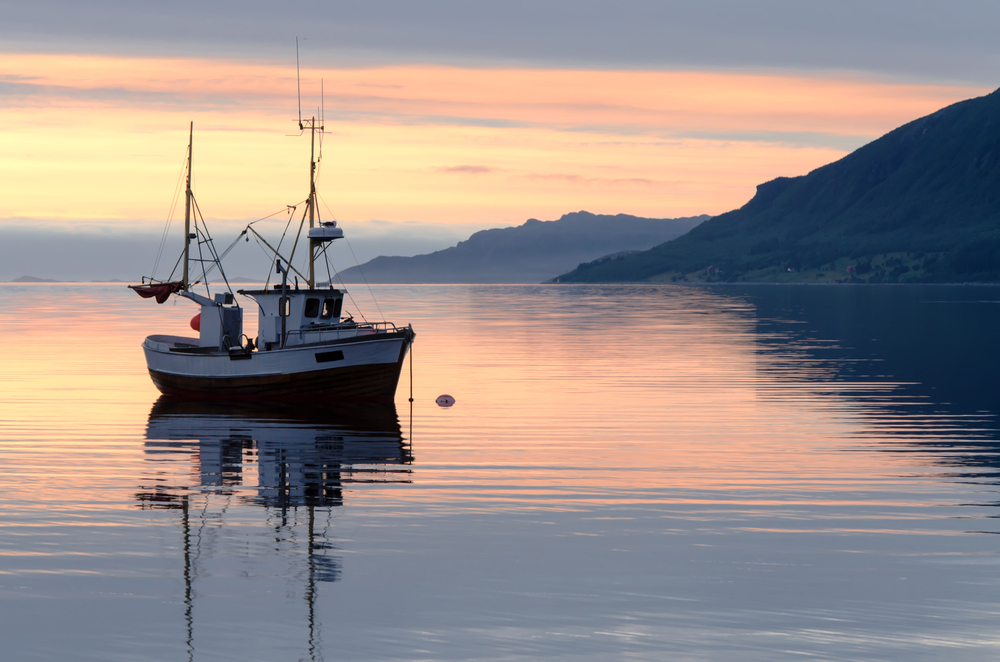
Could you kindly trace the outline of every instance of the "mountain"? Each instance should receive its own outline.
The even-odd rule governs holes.
[[[538,283],[552,278],[581,262],[619,251],[643,250],[682,235],[710,217],[704,216],[670,219],[651,219],[625,215],[598,215],[582,211],[568,214],[555,221],[528,220],[521,226],[480,231],[453,247],[432,253],[410,257],[378,257],[358,267],[347,269],[340,274],[345,282],[398,283]]]
[[[686,235],[642,253],[586,263],[559,278],[564,282],[696,280],[750,281],[975,282],[1000,281],[1000,89],[986,96],[960,102],[904,125],[835,162],[798,177],[781,177],[758,186],[756,194],[745,206],[706,221]]]
[[[44,278],[27,275],[25,275],[14,279],[12,282],[17,283],[53,283],[60,282],[56,280]]]

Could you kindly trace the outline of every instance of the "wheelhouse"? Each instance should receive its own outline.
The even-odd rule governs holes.
[[[245,291],[240,289],[239,293],[252,299],[259,305],[257,346],[265,351],[293,344],[318,341],[322,331],[343,330],[342,314],[344,292],[333,288],[296,290],[289,288],[283,297],[280,285],[272,289]],[[284,339],[281,333],[284,327]]]

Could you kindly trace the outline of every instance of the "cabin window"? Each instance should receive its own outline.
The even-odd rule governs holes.
[[[335,318],[339,319],[342,305],[342,299],[336,299],[328,298],[323,301],[322,319],[326,319]]]
[[[289,297],[279,297],[279,311],[278,313],[280,317],[288,317],[290,314],[290,301]]]
[[[304,314],[305,318],[316,318],[319,314],[319,309],[320,307],[318,298],[307,298],[305,303]]]

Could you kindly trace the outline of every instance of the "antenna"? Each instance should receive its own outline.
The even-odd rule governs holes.
[[[319,146],[319,156],[318,160],[321,161],[322,159],[323,134],[325,131],[325,106],[324,83],[324,79],[321,77],[321,105],[319,111],[320,124],[319,129],[320,129]]]
[[[299,48],[298,37],[296,37],[296,62],[297,84],[298,108],[299,126],[300,132],[303,128],[301,113],[301,94],[299,60]]]

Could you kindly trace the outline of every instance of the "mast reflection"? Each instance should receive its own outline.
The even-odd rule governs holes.
[[[182,401],[162,397],[151,407],[144,446],[148,470],[135,498],[141,508],[179,510],[182,546],[187,659],[195,660],[195,590],[206,538],[213,535],[207,522],[217,529],[224,526],[232,503],[265,510],[273,544],[256,555],[277,553],[289,567],[283,574],[291,581],[300,581],[305,604],[309,659],[321,659],[321,639],[315,614],[319,583],[340,580],[342,564],[330,552],[336,549],[327,537],[332,510],[344,504],[344,486],[361,483],[410,483],[413,458],[409,441],[404,438],[394,404],[369,404],[338,407],[307,408],[283,404]],[[246,559],[250,551],[237,552]]]

